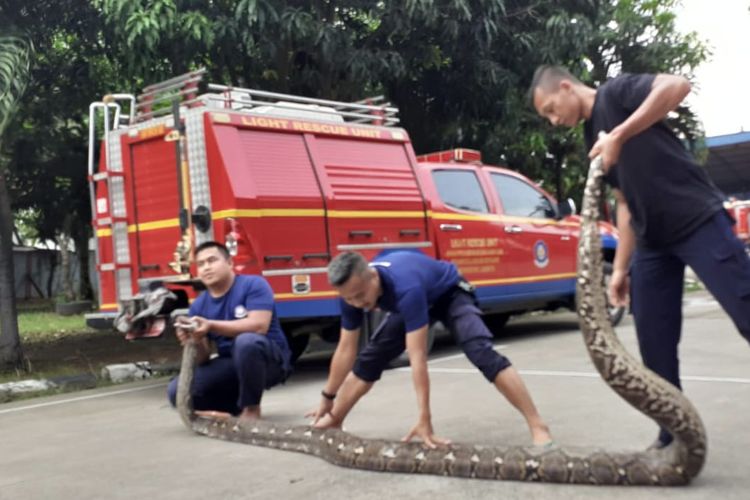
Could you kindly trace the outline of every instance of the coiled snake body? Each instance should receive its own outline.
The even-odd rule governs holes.
[[[696,410],[680,391],[647,369],[624,349],[614,333],[607,311],[598,221],[603,188],[601,161],[595,160],[591,166],[585,190],[582,212],[583,220],[578,250],[577,309],[587,349],[596,367],[607,384],[631,405],[670,431],[675,437],[674,443],[664,449],[635,452],[620,452],[562,447],[511,447],[458,444],[430,451],[416,443],[360,438],[340,430],[320,430],[305,426],[281,425],[266,421],[241,422],[236,419],[218,420],[194,415],[189,389],[193,378],[195,346],[189,342],[184,349],[177,396],[178,411],[186,426],[197,433],[216,438],[314,455],[336,465],[367,470],[429,474],[488,479],[610,485],[679,485],[687,483],[700,472],[706,457],[706,436],[702,422]]]

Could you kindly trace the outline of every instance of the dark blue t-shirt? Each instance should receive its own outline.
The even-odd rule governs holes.
[[[605,181],[622,191],[631,213],[631,221],[639,245],[654,248],[662,248],[685,238],[722,208],[723,196],[710,180],[705,170],[698,165],[689,152],[664,121],[655,124],[627,141],[622,147],[618,163],[610,168]],[[600,131],[608,132],[626,120],[643,102],[650,93],[655,75],[624,74],[606,82],[598,88],[591,115],[584,128],[586,141],[590,150]]]
[[[383,291],[377,302],[378,307],[385,311],[399,313],[403,316],[408,333],[429,324],[429,308],[458,283],[460,276],[455,266],[451,263],[436,260],[417,252],[402,251],[391,253],[375,259],[370,265],[378,272]],[[363,310],[349,305],[341,298],[341,326],[348,330],[355,330],[361,326],[363,318]]]
[[[190,316],[199,316],[213,320],[235,320],[245,318],[249,311],[256,310],[272,311],[272,319],[266,336],[278,345],[284,356],[284,362],[287,366],[291,356],[289,347],[276,314],[272,289],[266,280],[261,276],[249,275],[237,275],[230,289],[223,296],[215,298],[207,292],[202,292],[190,307],[189,312]],[[234,339],[209,332],[208,337],[216,343],[218,354],[223,357],[231,355]]]

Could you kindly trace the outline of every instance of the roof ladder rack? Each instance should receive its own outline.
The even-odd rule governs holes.
[[[102,262],[98,242],[95,246],[95,261],[98,270],[114,272],[117,301],[132,298],[132,279],[131,275],[124,177],[119,136],[113,141],[109,140],[112,132],[125,122],[133,124],[135,115],[135,97],[129,94],[112,94],[104,97],[102,101],[91,103],[89,110],[89,131],[88,174],[92,221],[95,233],[98,229],[109,228],[111,232],[112,262]],[[103,129],[106,164],[106,170],[97,172],[95,168],[95,153],[97,120],[100,113],[103,118]],[[97,185],[106,184],[107,198],[107,209],[98,210],[96,194]],[[130,113],[124,120],[121,111],[120,101],[130,101]],[[109,217],[97,219],[98,212],[109,212]],[[99,304],[101,304],[103,287],[99,286]],[[110,115],[114,112],[114,118]]]

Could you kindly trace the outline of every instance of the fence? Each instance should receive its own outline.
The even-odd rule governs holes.
[[[15,292],[17,300],[28,300],[38,298],[50,298],[63,294],[62,269],[60,265],[60,258],[59,251],[29,247],[13,247],[13,258],[15,281]],[[80,283],[80,269],[77,254],[71,252],[70,271],[73,280],[74,290],[78,290]],[[93,264],[94,256],[92,251],[89,260],[89,272],[95,297],[98,284]]]

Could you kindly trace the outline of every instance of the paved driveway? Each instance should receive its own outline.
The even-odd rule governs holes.
[[[154,380],[112,388],[0,405],[0,499],[231,499],[235,498],[320,499],[532,498],[635,498],[750,499],[747,449],[750,445],[750,348],[711,299],[693,294],[686,313],[682,357],[685,390],[703,416],[709,435],[708,464],[691,486],[675,489],[591,487],[516,483],[363,472],[338,468],[314,457],[213,440],[189,433],[164,401],[165,380]],[[596,376],[584,350],[574,314],[560,313],[512,320],[497,345],[518,367],[559,443],[615,449],[644,448],[655,436],[657,426],[624,403]],[[457,441],[502,444],[526,444],[529,438],[522,420],[451,344],[439,345],[431,361],[433,416],[436,432]],[[348,431],[371,437],[401,438],[416,419],[416,404],[408,370],[390,370],[349,417]],[[269,392],[264,401],[264,416],[284,422],[303,423],[302,414],[316,403],[326,374],[326,359],[308,359],[286,385]],[[628,318],[617,330],[628,349],[636,350],[632,322]]]

